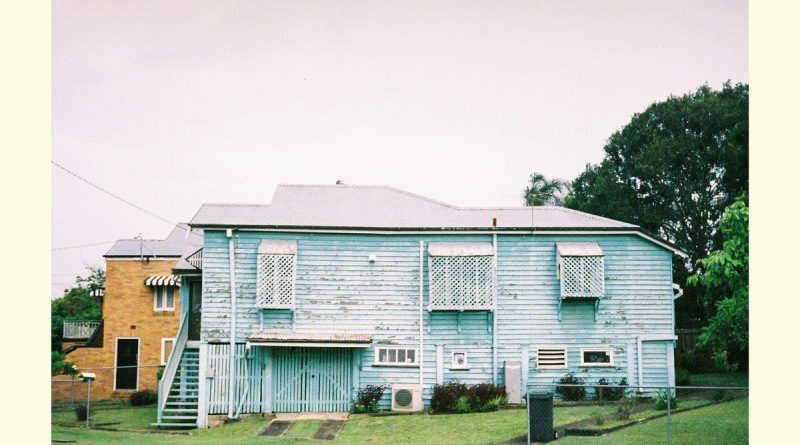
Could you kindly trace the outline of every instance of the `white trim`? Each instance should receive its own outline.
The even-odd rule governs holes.
[[[113,391],[138,391],[139,387],[140,361],[141,346],[141,342],[140,337],[115,337],[114,359],[113,378]],[[137,359],[136,368],[137,372],[136,381],[136,389],[118,389],[116,380],[117,374],[118,341],[122,339],[123,340],[137,340]]]
[[[419,367],[421,363],[419,359],[419,349],[411,347],[393,346],[382,346],[376,345],[375,350],[373,366],[394,367]],[[389,350],[395,350],[395,360],[397,360],[397,351],[402,350],[406,351],[406,357],[407,355],[407,351],[414,351],[414,362],[388,362],[390,361],[382,362],[379,361],[380,349],[385,349],[387,352],[387,361],[389,354]]]
[[[176,338],[174,337],[171,338],[167,337],[162,337],[161,342],[161,346],[160,363],[163,367],[167,364],[167,360],[169,357],[165,355],[165,345],[167,341],[171,342],[172,344],[172,348],[174,348]]]
[[[492,243],[488,242],[464,242],[460,243],[444,242],[428,242],[428,256],[489,256],[494,255],[494,251]]]
[[[137,256],[125,257],[105,257],[105,261],[141,261],[140,257],[138,254]],[[170,261],[177,262],[180,258],[180,256],[164,257],[151,257],[145,256],[145,261],[149,260],[150,261]]]
[[[580,367],[612,367],[616,366],[614,359],[614,351],[612,347],[588,347],[584,348],[580,348]],[[609,363],[589,363],[585,362],[584,353],[586,352],[606,352],[609,356],[610,360]]]
[[[261,346],[266,347],[309,347],[332,348],[368,348],[372,343],[361,343],[347,342],[343,343],[331,342],[279,342],[257,341],[246,341],[246,347],[257,347]]]
[[[315,233],[363,234],[377,234],[432,235],[453,234],[457,235],[488,234],[532,234],[531,228],[525,228],[502,230],[431,230],[427,231],[411,230],[347,230],[325,229],[294,229],[248,228],[239,228],[238,231],[269,232]],[[639,236],[664,248],[683,258],[689,258],[687,254],[657,239],[636,230],[557,230],[538,230],[534,228],[533,233],[542,235],[561,234],[584,235],[609,235],[630,234]],[[208,230],[225,230],[222,228],[212,227]],[[197,227],[207,227],[202,224]]]
[[[152,286],[153,292],[153,312],[174,312],[175,308],[176,288],[169,286]],[[162,289],[165,291],[163,301],[164,304],[162,308],[157,305],[158,299],[158,291]],[[166,306],[167,300],[166,289],[172,289],[172,307]]]
[[[468,351],[461,349],[451,350],[451,363],[450,370],[465,370],[469,369]],[[456,354],[464,354],[464,365],[458,365],[455,358]]]
[[[673,341],[677,340],[677,336],[669,334],[654,334],[650,335],[643,335],[638,337],[643,341]]]
[[[568,348],[565,346],[537,346],[536,349],[536,369],[545,371],[554,370],[559,370],[568,369]],[[563,350],[564,354],[564,365],[560,366],[544,365],[544,368],[540,363],[540,350]]]

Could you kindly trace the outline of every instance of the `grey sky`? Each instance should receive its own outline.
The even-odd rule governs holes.
[[[53,159],[100,185],[174,222],[189,220],[202,202],[268,202],[277,183],[334,183],[338,178],[354,184],[386,184],[464,206],[521,205],[520,193],[531,170],[571,180],[590,162],[600,162],[605,139],[651,102],[693,90],[704,83],[718,88],[723,81],[748,82],[747,1],[708,1],[346,2],[276,1],[224,2],[60,1],[53,1],[52,39]],[[170,226],[107,196],[55,168],[52,172],[52,245],[58,247],[106,241],[142,234],[147,238],[164,238]],[[100,265],[108,245],[52,252],[52,295],[58,295],[87,264]]]

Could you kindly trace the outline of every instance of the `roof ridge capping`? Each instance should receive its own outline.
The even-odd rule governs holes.
[[[297,188],[308,187],[334,189],[349,188],[365,188],[382,189],[406,195],[411,197],[420,199],[439,205],[453,209],[462,209],[455,205],[441,201],[419,194],[387,185],[353,184],[348,184],[342,183],[333,185],[327,184],[278,184],[274,195],[273,196],[273,201],[277,193],[279,188]]]

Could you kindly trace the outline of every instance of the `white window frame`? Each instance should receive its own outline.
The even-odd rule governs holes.
[[[585,348],[580,348],[580,367],[612,367],[616,366],[614,362],[614,353],[613,348],[609,347],[589,347]],[[600,363],[584,362],[584,352],[603,352],[607,353],[610,359],[609,363]]]
[[[141,341],[140,337],[116,337],[115,340],[114,359],[113,380],[113,385],[114,391],[138,391],[139,389],[141,354]],[[137,365],[136,389],[118,389],[116,380],[117,370],[118,344],[119,340],[133,340],[133,339],[137,340]]]
[[[162,338],[161,341],[161,348],[160,361],[162,366],[166,366],[169,356],[164,354],[166,350],[165,348],[166,342],[171,342],[172,344],[172,348],[174,348],[176,338],[172,337],[173,338]],[[173,349],[170,349],[170,354],[172,350]]]
[[[419,367],[419,352],[417,348],[395,347],[391,347],[377,346],[375,349],[374,366],[388,366],[392,367],[396,366],[401,367]],[[406,351],[406,357],[407,355],[407,351],[414,351],[414,362],[389,362],[388,359],[390,350],[395,350],[395,358],[397,355],[397,351],[401,350]],[[379,362],[380,350],[386,350],[387,362]]]
[[[469,369],[468,351],[461,349],[457,350],[451,350],[451,363],[450,370],[465,370]],[[464,354],[464,364],[460,365],[456,363],[456,354]]]
[[[565,346],[542,346],[536,348],[536,369],[545,371],[554,370],[561,370],[568,369],[569,365],[568,360],[568,348]],[[541,356],[540,352],[543,350],[563,350],[564,354],[564,365],[562,366],[544,365],[540,364]]]
[[[173,286],[153,286],[153,310],[156,312],[167,312],[175,310],[176,290]],[[172,306],[167,306],[167,293],[168,289],[172,289]],[[159,291],[163,291],[163,304],[160,308],[158,305],[158,299]]]

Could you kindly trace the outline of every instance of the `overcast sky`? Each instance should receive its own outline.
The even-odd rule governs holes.
[[[588,164],[601,161],[605,140],[651,102],[690,91],[705,83],[718,89],[725,80],[748,82],[747,1],[701,1],[526,1],[522,2],[230,1],[54,1],[52,23],[52,158],[81,176],[173,222],[188,221],[203,202],[269,202],[277,183],[318,183],[387,184],[462,206],[521,206],[521,191],[531,171],[571,180]],[[170,225],[108,196],[58,169],[52,168],[52,246],[58,248],[132,237],[163,238],[171,229]],[[52,252],[52,295],[59,295],[87,265],[103,265],[102,255],[112,243]]]

